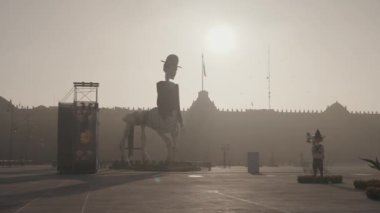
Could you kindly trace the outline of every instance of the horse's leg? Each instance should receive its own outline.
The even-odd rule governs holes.
[[[129,128],[127,124],[120,144],[121,158],[121,162],[125,162],[125,141],[127,140],[129,132]],[[129,162],[129,159],[128,160]]]
[[[132,134],[132,141],[133,139],[133,126],[135,125],[133,120],[124,120],[126,124],[125,127],[123,137],[120,145],[121,153],[121,160],[124,164],[125,160],[127,160],[128,165],[131,165],[130,160],[133,156],[133,151],[132,153],[130,149],[128,149],[128,153],[127,157],[125,156],[126,144],[125,144],[127,140],[128,144],[128,148],[132,148],[130,147],[129,146],[129,142],[131,134]]]
[[[146,150],[146,136],[145,127],[143,124],[141,127],[141,144],[142,158],[142,162],[145,163],[146,163],[147,160],[150,160]]]
[[[177,134],[176,132],[173,133],[172,131],[171,135],[172,141],[172,160],[175,161],[176,151]]]
[[[172,142],[169,137],[166,136],[165,133],[161,132],[162,131],[157,131],[159,135],[164,141],[166,144],[167,152],[167,156],[166,160],[169,164],[172,160]]]

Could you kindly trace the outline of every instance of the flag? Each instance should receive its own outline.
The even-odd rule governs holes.
[[[202,71],[204,76],[206,77],[206,73],[205,66],[204,57],[202,53]]]

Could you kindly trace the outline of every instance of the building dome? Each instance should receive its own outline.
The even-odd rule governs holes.
[[[340,103],[336,101],[336,102],[329,106],[328,106],[324,112],[324,113],[328,114],[341,115],[345,115],[349,114],[349,112],[346,107],[341,104]]]
[[[198,93],[198,97],[197,98],[193,103],[190,108],[189,111],[200,112],[208,112],[217,111],[217,109],[213,101],[210,100],[209,96],[207,91],[203,90]]]

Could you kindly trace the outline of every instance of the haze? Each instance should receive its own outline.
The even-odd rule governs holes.
[[[206,69],[205,88],[218,108],[252,109],[268,108],[268,87],[267,83],[268,63],[268,50],[270,46],[272,109],[301,109],[322,110],[337,100],[351,110],[375,111],[380,109],[380,102],[377,97],[380,61],[380,2],[375,0],[322,0],[318,1],[300,0],[265,0],[260,1],[244,0],[140,1],[114,1],[0,0],[0,96],[24,106],[36,106],[40,105],[55,106],[70,89],[73,81],[92,81],[101,83],[99,102],[102,107],[154,107],[156,100],[155,82],[163,79],[162,61],[170,52],[180,56],[180,70],[175,81],[180,85],[181,103],[183,108],[188,108],[196,98],[201,86],[201,53],[205,55]],[[215,51],[209,37],[215,28],[229,29],[233,39],[230,45]]]

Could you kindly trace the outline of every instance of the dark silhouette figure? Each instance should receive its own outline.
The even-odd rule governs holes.
[[[175,78],[178,66],[178,60],[179,60],[177,56],[171,53],[164,62],[163,69],[165,73],[165,81],[161,81],[157,83],[157,94],[158,92],[157,101],[157,106],[161,117],[165,120],[171,117],[175,119],[183,128],[183,123],[180,109],[179,90],[179,85],[172,82],[170,80]]]
[[[323,178],[323,170],[324,152],[324,148],[322,144],[320,143],[323,141],[323,137],[318,129],[317,130],[315,134],[312,146],[313,164],[313,169],[314,175],[315,177],[317,175],[317,171],[318,169],[320,173]]]
[[[184,127],[180,109],[179,92],[179,85],[169,81],[175,78],[178,66],[178,57],[171,53],[164,62],[163,69],[165,73],[165,81],[161,81],[157,83],[157,107],[147,111],[139,111],[126,115],[123,119],[126,124],[120,146],[121,152],[121,160],[125,161],[124,151],[126,139],[128,142],[128,160],[133,154],[134,145],[133,138],[134,126],[139,125],[141,128],[141,149],[143,154],[142,157],[143,162],[149,159],[149,157],[145,149],[146,141],[145,127],[149,127],[157,132],[164,142],[165,142],[167,150],[167,155],[166,162],[172,162],[175,158],[176,146],[176,142],[178,135],[178,125],[179,123],[182,129]]]

